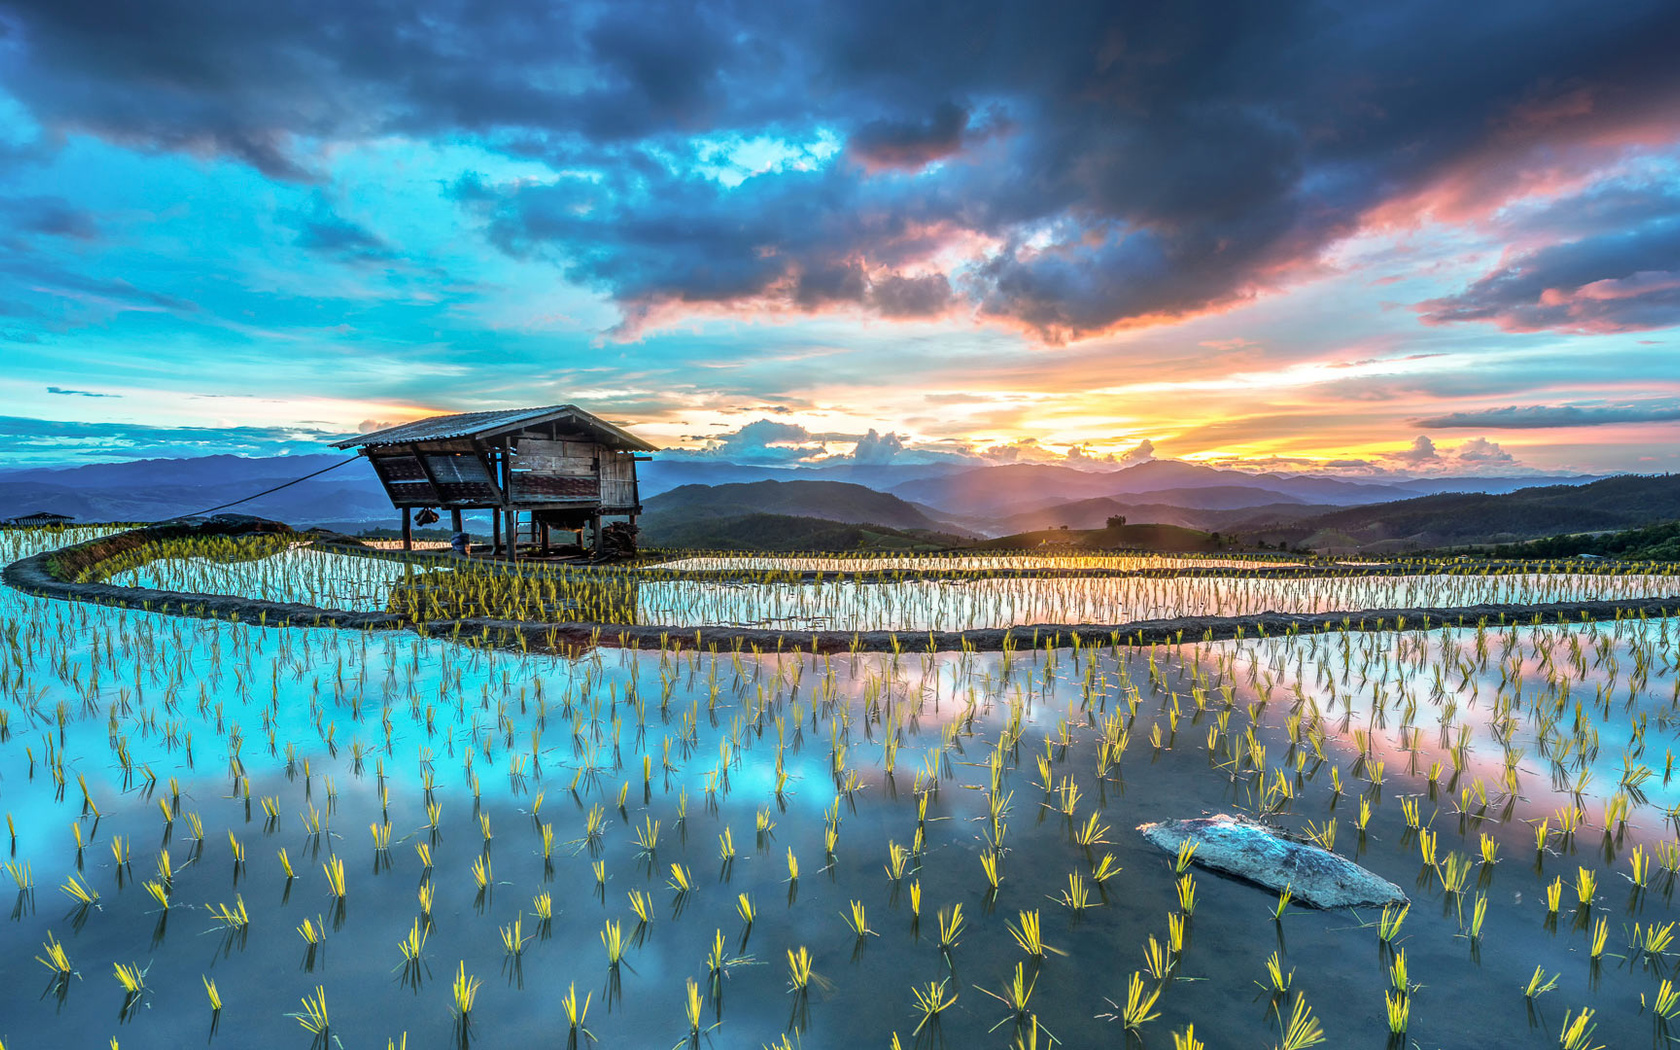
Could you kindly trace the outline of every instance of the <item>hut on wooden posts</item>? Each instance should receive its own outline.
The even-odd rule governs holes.
[[[462,532],[464,510],[491,510],[495,551],[518,555],[521,540],[546,552],[553,528],[589,533],[588,548],[602,550],[602,518],[626,517],[632,529],[641,510],[635,465],[658,448],[574,405],[559,406],[442,415],[362,435],[334,444],[341,449],[357,448],[369,461],[396,508],[401,509],[404,549],[411,549],[415,509],[449,510],[454,531]]]

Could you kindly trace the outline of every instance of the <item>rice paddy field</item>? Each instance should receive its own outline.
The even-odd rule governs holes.
[[[1670,572],[1561,571],[1550,567],[1521,567],[1494,574],[1451,571],[1452,567],[1373,574],[1362,566],[1326,566],[1311,575],[1254,575],[1253,570],[1293,569],[1297,562],[1123,555],[1068,557],[789,558],[781,559],[682,558],[638,569],[611,571],[530,563],[512,571],[484,561],[428,571],[403,562],[324,550],[276,538],[160,545],[117,562],[102,577],[121,586],[245,597],[352,611],[402,611],[422,620],[465,615],[505,619],[572,618],[676,627],[733,626],[804,632],[822,630],[962,631],[1025,624],[1110,624],[1188,616],[1246,616],[1264,612],[1305,613],[1625,599],[1680,594],[1680,577]]]
[[[16,894],[0,932],[0,1044],[27,1047],[946,1047],[1658,1047],[1680,1034],[1673,893],[1680,862],[1680,788],[1673,770],[1680,702],[1680,618],[1456,622],[1153,644],[1043,645],[1029,634],[1001,651],[800,653],[666,645],[553,653],[475,646],[410,633],[231,623],[40,598],[0,589],[0,808],[7,816],[4,882]],[[397,562],[254,544],[242,549],[161,549],[111,568],[106,581],[356,608],[554,610],[632,605],[649,622],[861,627],[1064,622],[1284,608],[1315,611],[1658,597],[1680,594],[1668,567],[1504,572],[1341,569],[1303,576],[1244,575],[1242,564],[1144,564],[1136,575],[1011,577],[1011,565],[941,566],[938,581],[887,565],[866,579],[806,580],[834,568],[753,563],[732,580],[661,570],[618,579],[436,577]],[[1215,812],[1240,813],[1310,839],[1404,887],[1410,906],[1321,912],[1147,845],[1138,824]],[[92,534],[0,531],[0,559],[10,562]]]

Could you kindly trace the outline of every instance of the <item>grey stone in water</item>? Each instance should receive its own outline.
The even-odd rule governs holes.
[[[1138,829],[1150,843],[1172,854],[1187,840],[1198,844],[1192,862],[1209,869],[1236,876],[1280,892],[1287,884],[1296,900],[1323,909],[1405,903],[1408,899],[1401,888],[1368,870],[1314,844],[1290,838],[1260,824],[1224,813],[1210,817],[1176,820],[1141,825]]]

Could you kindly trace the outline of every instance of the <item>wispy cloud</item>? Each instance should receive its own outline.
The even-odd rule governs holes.
[[[84,390],[64,388],[56,386],[48,386],[46,389],[49,394],[64,396],[75,396],[93,398],[119,398],[123,395],[118,394],[88,391]]]
[[[1527,405],[1455,412],[1413,420],[1417,426],[1430,429],[1448,429],[1521,430],[1603,426],[1619,424],[1680,421],[1680,402],[1583,406],[1573,405]]]

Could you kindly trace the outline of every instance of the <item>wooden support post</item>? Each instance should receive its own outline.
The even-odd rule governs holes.
[[[550,526],[546,521],[540,524],[540,545],[541,553],[546,556],[550,550]]]
[[[500,554],[502,549],[501,530],[501,514],[499,510],[492,509],[491,515],[492,531],[492,554]]]
[[[404,551],[412,551],[413,547],[412,522],[412,509],[406,506],[402,508],[401,523],[402,542]]]
[[[517,511],[511,509],[506,512],[505,531],[507,538],[507,554],[510,560],[517,558],[518,533],[517,526]]]
[[[591,533],[589,549],[593,552],[599,552],[601,547],[601,537],[602,531],[601,522],[601,518],[598,514],[590,519],[590,533]]]
[[[451,511],[452,533],[458,533],[464,531],[463,514],[460,509],[455,509]]]

